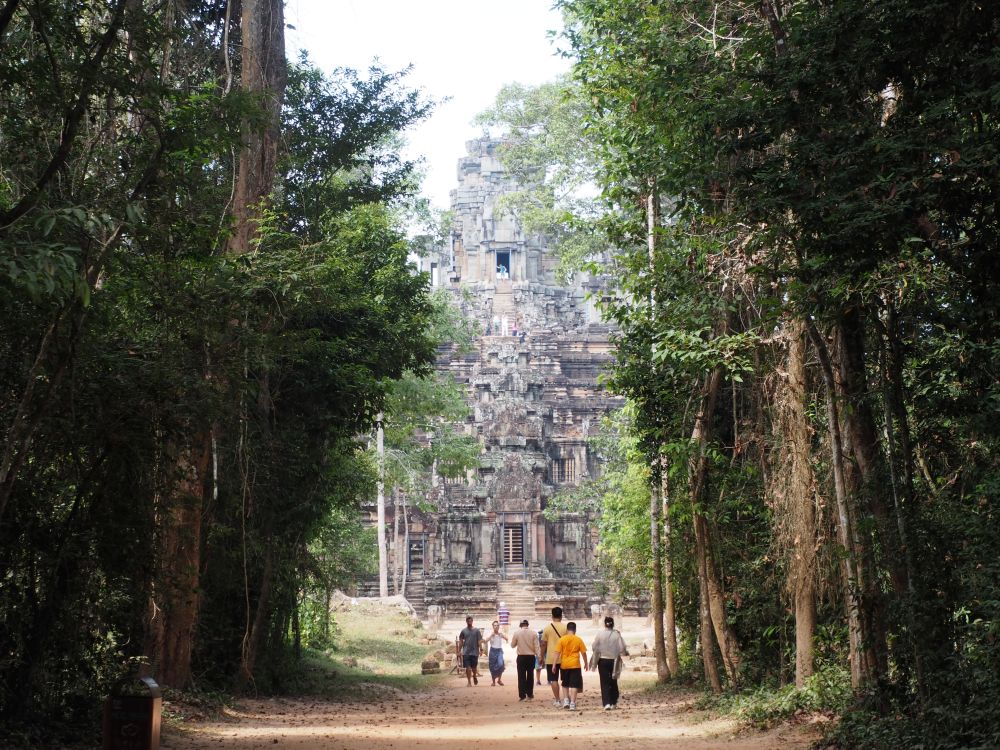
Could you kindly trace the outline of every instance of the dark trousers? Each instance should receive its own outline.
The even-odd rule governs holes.
[[[518,655],[516,658],[516,667],[518,686],[518,692],[519,698],[533,698],[533,671],[535,663],[535,655]]]
[[[602,701],[602,705],[617,705],[620,695],[617,681],[612,677],[614,669],[615,660],[611,659],[599,659],[598,664],[598,671],[600,679]]]

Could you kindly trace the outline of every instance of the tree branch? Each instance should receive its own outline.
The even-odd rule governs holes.
[[[41,192],[63,166],[67,160],[74,144],[80,123],[87,109],[87,104],[97,78],[102,62],[116,41],[124,18],[124,9],[126,0],[120,0],[113,10],[113,14],[109,25],[101,39],[93,58],[84,64],[84,74],[80,84],[78,97],[75,105],[66,115],[58,147],[45,170],[41,174],[32,188],[8,211],[0,213],[0,233],[32,209]],[[8,7],[14,0],[8,0]]]
[[[0,12],[0,46],[2,46],[2,40],[8,26],[19,4],[20,0],[8,0]]]

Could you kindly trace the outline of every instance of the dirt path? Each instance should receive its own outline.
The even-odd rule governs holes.
[[[693,695],[653,695],[639,690],[650,680],[646,675],[622,679],[622,700],[616,711],[602,711],[597,676],[585,676],[585,689],[576,712],[554,708],[548,686],[537,687],[534,701],[518,702],[515,677],[509,673],[504,687],[491,687],[488,676],[472,689],[455,676],[441,678],[428,692],[414,694],[375,692],[368,698],[339,703],[316,700],[249,700],[223,721],[190,726],[182,733],[168,732],[161,746],[166,750],[246,750],[276,747],[304,750],[372,750],[430,748],[437,750],[484,748],[495,750],[544,747],[549,740],[564,740],[591,749],[625,750],[726,748],[733,750],[770,750],[774,748],[806,748],[817,736],[806,727],[786,727],[766,733],[737,733],[732,721],[706,718],[692,708]]]
[[[534,700],[518,702],[513,651],[507,648],[504,686],[491,687],[488,670],[475,687],[467,687],[464,676],[440,675],[427,678],[427,691],[410,693],[369,683],[360,684],[348,700],[306,699],[247,700],[220,721],[187,723],[182,731],[166,730],[161,745],[164,750],[246,750],[280,747],[301,750],[403,750],[422,747],[437,750],[488,750],[539,749],[553,740],[589,750],[707,750],[714,747],[736,750],[806,749],[819,735],[813,726],[787,726],[766,733],[740,731],[732,720],[712,718],[694,708],[697,693],[648,691],[656,675],[632,671],[644,660],[630,657],[620,683],[623,694],[617,710],[602,711],[598,675],[587,671],[577,711],[554,708],[549,685],[535,686]],[[653,634],[645,618],[620,618],[619,626],[632,653],[638,655]],[[443,623],[437,634],[447,642],[454,638],[465,622],[451,619]],[[598,628],[592,622],[578,622],[580,635],[589,646]]]

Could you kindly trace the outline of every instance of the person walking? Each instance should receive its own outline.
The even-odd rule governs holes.
[[[576,699],[579,693],[583,688],[582,673],[588,666],[588,660],[585,643],[576,634],[576,622],[570,622],[566,624],[567,632],[559,641],[557,645],[556,659],[559,664],[559,671],[562,683],[563,701],[563,707],[572,710],[576,710]]]
[[[525,619],[520,622],[519,629],[515,632],[510,641],[510,645],[516,650],[516,666],[519,701],[534,699],[533,691],[532,670],[541,654],[540,642],[536,633],[529,629],[529,621]]]
[[[592,647],[591,669],[596,669],[599,675],[601,688],[602,704],[605,710],[612,710],[617,706],[620,696],[618,680],[623,664],[622,657],[629,655],[625,642],[620,632],[614,628],[614,619],[608,615],[604,620],[604,630],[598,633],[593,642]]]
[[[492,624],[493,632],[487,637],[488,649],[488,662],[492,680],[491,686],[498,684],[503,686],[502,675],[505,669],[503,654],[503,642],[508,640],[506,636],[500,632],[500,622],[495,620]]]
[[[468,686],[478,685],[478,660],[482,650],[482,632],[477,628],[473,628],[473,616],[466,616],[466,627],[460,632],[458,646],[466,674]]]
[[[498,606],[497,613],[497,619],[500,624],[500,629],[504,636],[509,636],[510,624],[510,612],[505,602],[501,601]]]
[[[559,641],[567,632],[566,626],[562,622],[562,608],[557,606],[551,609],[551,622],[544,628],[542,638],[544,642],[545,662],[548,683],[552,689],[554,706],[561,708],[559,678],[559,666],[556,656]]]

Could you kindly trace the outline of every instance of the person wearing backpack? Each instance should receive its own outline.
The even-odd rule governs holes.
[[[567,632],[567,628],[562,622],[563,609],[557,605],[551,609],[551,621],[543,631],[543,638],[545,654],[545,663],[548,682],[553,692],[553,706],[562,707],[560,699],[559,670],[559,664],[556,657],[559,641]]]

